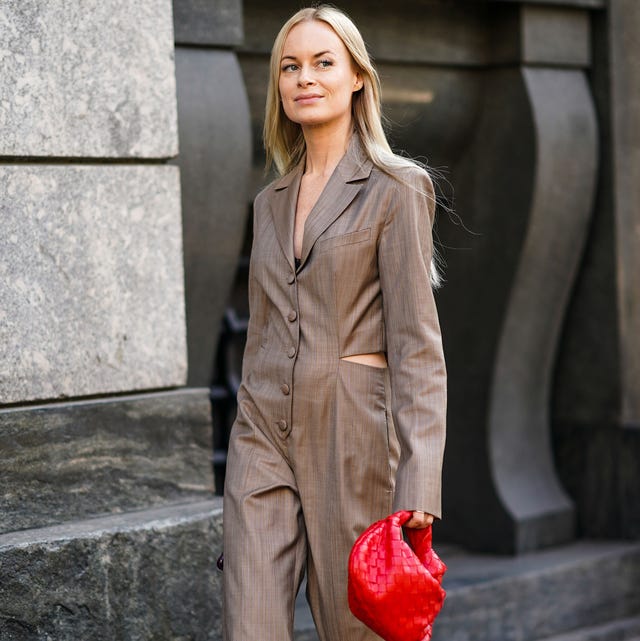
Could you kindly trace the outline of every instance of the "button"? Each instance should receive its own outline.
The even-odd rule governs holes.
[[[284,420],[280,420],[276,422],[276,426],[277,426],[279,430],[283,431],[283,432],[287,430],[287,422]]]
[[[288,384],[284,383],[285,384],[282,384],[280,389],[284,395],[288,395],[290,391],[290,388]]]
[[[289,274],[287,278],[287,282],[292,285],[295,281],[295,274],[291,273],[292,274]]]
[[[295,356],[296,352],[296,351],[295,347],[290,347],[287,353],[287,354],[289,358],[293,358]]]
[[[295,310],[291,310],[288,314],[287,319],[291,322],[295,321],[297,317],[297,314]]]

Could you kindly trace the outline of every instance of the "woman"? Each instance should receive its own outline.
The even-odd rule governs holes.
[[[445,435],[446,375],[433,289],[431,226],[435,210],[432,183],[422,167],[392,154],[381,127],[379,83],[360,34],[349,18],[335,8],[323,6],[300,10],[282,28],[273,46],[264,136],[268,157],[283,175],[256,196],[254,211],[254,234],[249,281],[250,317],[236,421],[231,434],[224,499],[225,599],[225,633],[227,641],[284,641],[292,639],[294,600],[306,567],[309,601],[321,641],[365,641],[379,638],[350,614],[346,598],[348,554],[356,538],[369,524],[400,508],[414,511],[406,527],[425,528],[440,514],[440,480]]]

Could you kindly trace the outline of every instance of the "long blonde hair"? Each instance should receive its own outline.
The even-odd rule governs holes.
[[[301,9],[286,22],[278,33],[272,48],[263,133],[267,171],[273,164],[281,175],[288,173],[302,160],[306,151],[306,146],[301,126],[291,121],[284,112],[279,93],[280,64],[286,38],[293,27],[302,22],[316,20],[324,22],[332,28],[345,45],[363,81],[363,87],[352,95],[352,114],[355,128],[358,133],[365,152],[374,165],[384,172],[396,176],[394,170],[422,165],[410,159],[394,154],[389,144],[382,125],[381,88],[378,73],[374,67],[361,34],[351,19],[342,11],[330,5],[321,5]],[[431,282],[435,288],[442,283],[437,265],[439,258],[434,248],[431,270]],[[432,194],[425,194],[432,199]]]

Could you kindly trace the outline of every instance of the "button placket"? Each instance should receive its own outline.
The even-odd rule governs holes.
[[[287,275],[287,283],[292,286],[290,292],[290,309],[282,314],[290,324],[290,338],[292,342],[289,347],[284,349],[289,360],[289,366],[285,368],[286,372],[280,385],[280,390],[283,396],[288,398],[286,399],[287,410],[285,413],[288,420],[282,419],[277,420],[274,424],[278,434],[283,440],[288,438],[292,428],[291,421],[291,414],[293,403],[291,382],[293,379],[293,371],[295,364],[295,358],[298,352],[299,332],[299,324],[295,323],[299,316],[296,308],[297,296],[297,280],[295,271]]]

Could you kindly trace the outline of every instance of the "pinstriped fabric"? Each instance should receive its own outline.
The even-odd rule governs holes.
[[[400,181],[378,171],[364,155],[356,135],[306,221],[301,265],[296,271],[293,258],[293,220],[302,167],[269,186],[256,199],[249,290],[251,312],[237,419],[232,431],[225,488],[225,632],[227,641],[286,641],[292,638],[293,602],[303,567],[307,565],[309,598],[321,641],[372,641],[379,638],[351,615],[347,603],[347,561],[353,541],[373,522],[398,509],[420,509],[439,516],[441,468],[445,434],[446,378],[437,314],[429,282],[433,206],[427,195],[433,191],[427,174],[418,168],[401,171]],[[340,359],[346,355],[386,351],[388,370]]]

